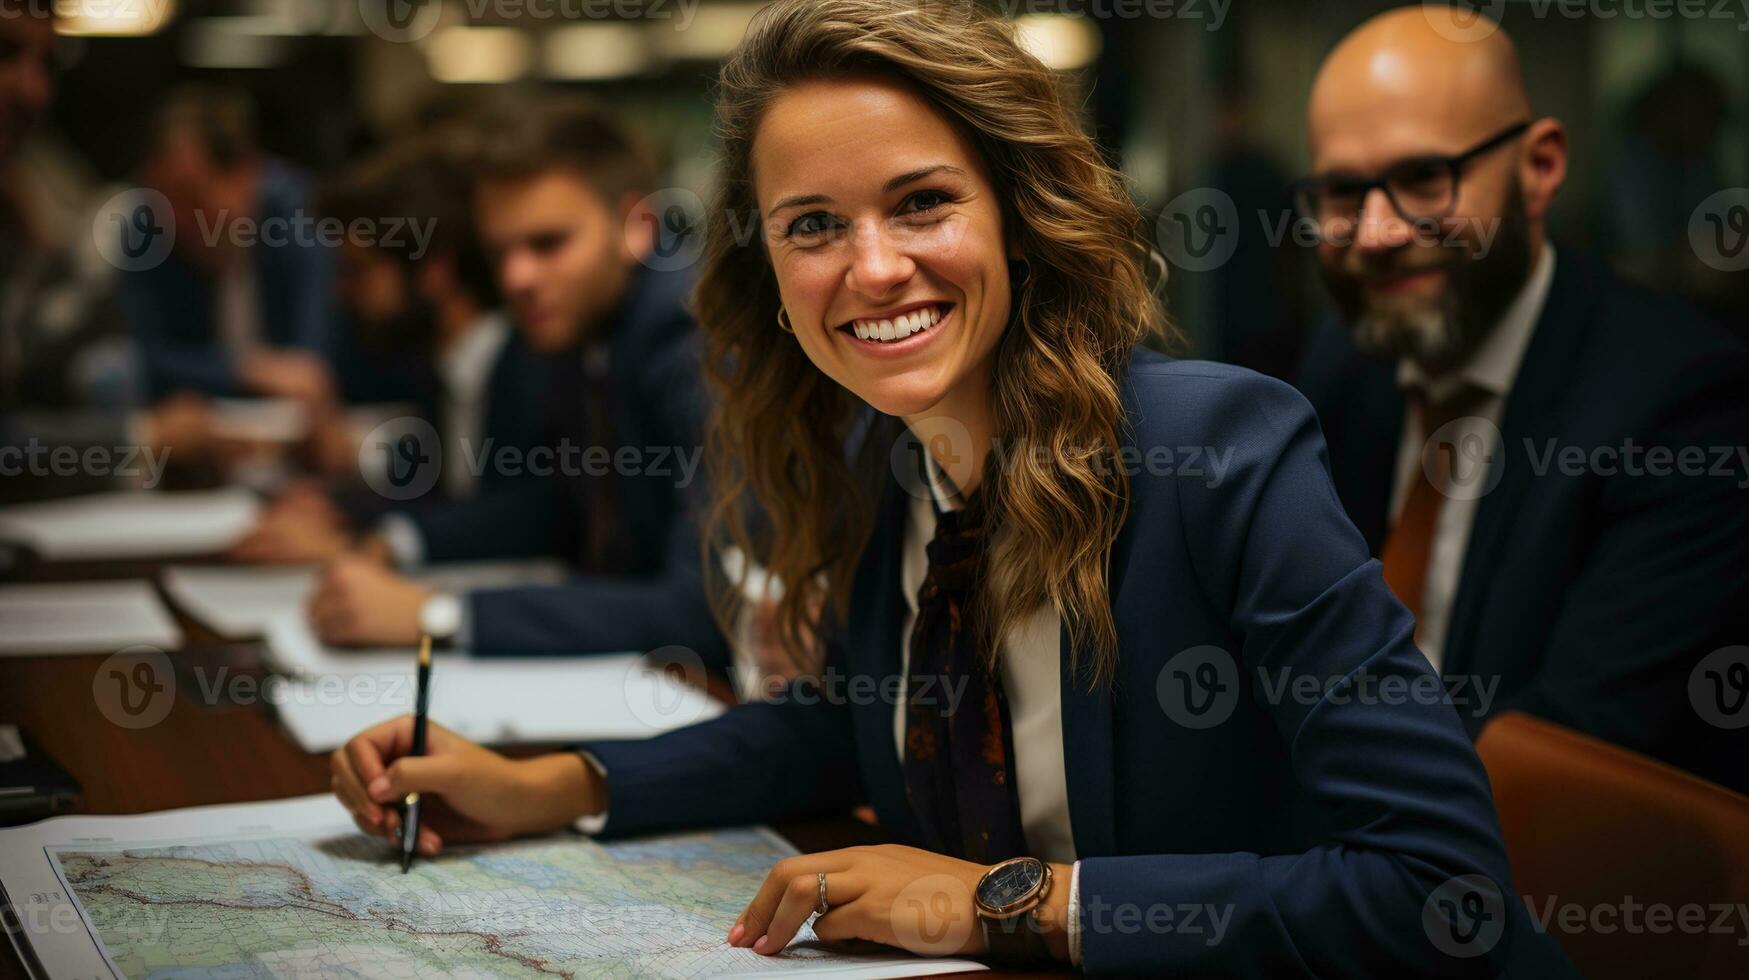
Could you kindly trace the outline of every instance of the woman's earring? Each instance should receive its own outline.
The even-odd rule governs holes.
[[[787,317],[787,313],[784,307],[780,306],[776,318],[780,329],[787,333],[794,334],[794,330]]]

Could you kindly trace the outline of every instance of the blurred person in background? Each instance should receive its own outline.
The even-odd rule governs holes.
[[[296,399],[314,413],[334,403],[334,376],[326,357],[336,314],[331,250],[318,243],[311,232],[308,179],[295,168],[264,153],[256,144],[252,109],[245,96],[190,86],[167,95],[156,113],[141,171],[142,183],[168,199],[175,231],[174,247],[164,262],[123,276],[123,306],[144,360],[149,394],[155,397],[182,390],[225,396],[253,395]]]
[[[358,534],[391,510],[418,509],[492,493],[526,476],[490,466],[477,471],[465,462],[485,449],[527,452],[538,444],[551,360],[533,352],[497,306],[492,273],[473,226],[462,134],[446,131],[405,140],[350,169],[322,199],[321,216],[370,233],[348,237],[339,245],[337,287],[352,331],[338,342],[341,390],[348,403],[411,403],[437,439],[444,464],[433,490],[405,503],[369,491],[360,484],[360,440],[342,413],[332,411],[316,421],[313,453],[339,486],[334,494],[315,482],[282,495],[232,553],[238,561],[299,562],[333,558],[352,548]]]
[[[1269,230],[1248,221],[1240,222],[1232,255],[1217,268],[1199,275],[1208,282],[1196,296],[1203,319],[1197,329],[1211,341],[1205,356],[1256,370],[1273,377],[1290,379],[1297,367],[1307,330],[1307,296],[1301,282],[1309,282],[1309,257],[1303,249],[1287,247],[1288,241],[1271,244]],[[1273,216],[1291,213],[1292,201],[1289,177],[1255,133],[1244,78],[1234,77],[1219,84],[1214,100],[1213,157],[1198,184],[1228,195],[1238,215],[1266,214]]]
[[[557,98],[506,106],[482,125],[474,189],[476,225],[495,268],[500,295],[527,347],[556,359],[539,451],[517,459],[494,453],[477,461],[488,467],[507,466],[534,477],[451,506],[390,514],[360,551],[330,564],[310,604],[311,622],[326,643],[370,646],[412,644],[424,633],[478,652],[573,654],[686,646],[714,664],[727,657],[701,580],[695,507],[704,409],[696,325],[684,305],[692,284],[688,271],[660,271],[645,261],[656,239],[656,225],[642,203],[654,187],[654,166],[621,126],[586,103]],[[570,562],[579,576],[565,584],[442,594],[410,581],[388,565],[410,570],[426,562],[555,556]],[[442,468],[472,463],[444,458]]]
[[[1721,169],[1731,95],[1713,71],[1703,65],[1678,61],[1662,69],[1639,90],[1626,107],[1619,143],[1608,157],[1603,218],[1612,267],[1622,277],[1649,287],[1676,290],[1749,338],[1749,285],[1741,275],[1714,268],[1702,260],[1690,242],[1690,225],[1700,204],[1727,184]]]
[[[53,4],[0,0],[0,446],[19,449],[140,446],[172,465],[194,464],[230,449],[214,432],[210,411],[200,398],[173,398],[148,411],[139,410],[137,364],[114,302],[114,270],[93,246],[91,187],[77,176],[83,169],[43,138],[37,124],[52,103],[57,81],[57,39]],[[107,486],[107,475],[83,480],[48,479],[22,472],[6,474],[0,499],[13,500]]]
[[[1301,209],[1320,226],[1324,278],[1342,316],[1313,337],[1300,378],[1326,431],[1338,495],[1384,566],[1386,581],[1416,616],[1418,645],[1466,703],[1459,708],[1473,734],[1500,710],[1520,709],[1654,756],[1740,790],[1749,789],[1749,730],[1725,731],[1707,725],[1689,697],[1690,675],[1704,657],[1749,635],[1749,351],[1679,302],[1627,285],[1580,251],[1548,241],[1544,220],[1567,171],[1567,137],[1560,122],[1532,111],[1513,44],[1501,29],[1468,43],[1443,36],[1420,5],[1378,15],[1339,42],[1318,73],[1307,110],[1314,176],[1299,184]]]
[[[113,269],[98,252],[90,235],[98,188],[83,160],[36,125],[53,98],[57,72],[57,39],[51,5],[9,0],[0,3],[0,285],[0,405],[12,409],[126,408],[138,396],[134,365],[114,308]]]

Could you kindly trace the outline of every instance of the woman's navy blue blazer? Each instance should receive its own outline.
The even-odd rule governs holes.
[[[1091,655],[1062,640],[1062,725],[1073,838],[1079,858],[1084,967],[1087,971],[1261,976],[1494,975],[1510,962],[1551,954],[1514,894],[1487,778],[1443,683],[1413,642],[1413,617],[1395,598],[1333,491],[1319,421],[1292,387],[1240,368],[1170,358],[1137,348],[1123,379],[1131,499],[1110,563],[1109,590],[1120,647],[1115,684],[1090,684]],[[892,467],[885,467],[875,535],[861,559],[846,623],[820,681],[797,683],[775,702],[743,704],[710,721],[649,740],[587,744],[609,774],[609,835],[805,818],[870,804],[896,840],[917,840],[894,746],[894,700],[906,603],[900,591],[900,547],[908,497]],[[892,444],[876,425],[868,437],[883,458]]]

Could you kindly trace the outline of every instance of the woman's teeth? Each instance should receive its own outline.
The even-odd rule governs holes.
[[[938,323],[944,314],[945,307],[933,306],[923,308],[889,319],[860,319],[852,321],[852,330],[859,339],[878,342],[888,342],[905,339],[913,334],[927,329]]]

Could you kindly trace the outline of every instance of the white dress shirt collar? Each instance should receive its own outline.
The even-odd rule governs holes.
[[[510,323],[499,311],[488,311],[476,319],[463,334],[442,351],[438,359],[437,370],[446,391],[474,394],[483,389],[500,351],[509,338]]]
[[[925,446],[921,450],[923,471],[921,475],[925,481],[936,509],[941,512],[959,511],[964,505],[964,497],[950,476],[938,466]]]

